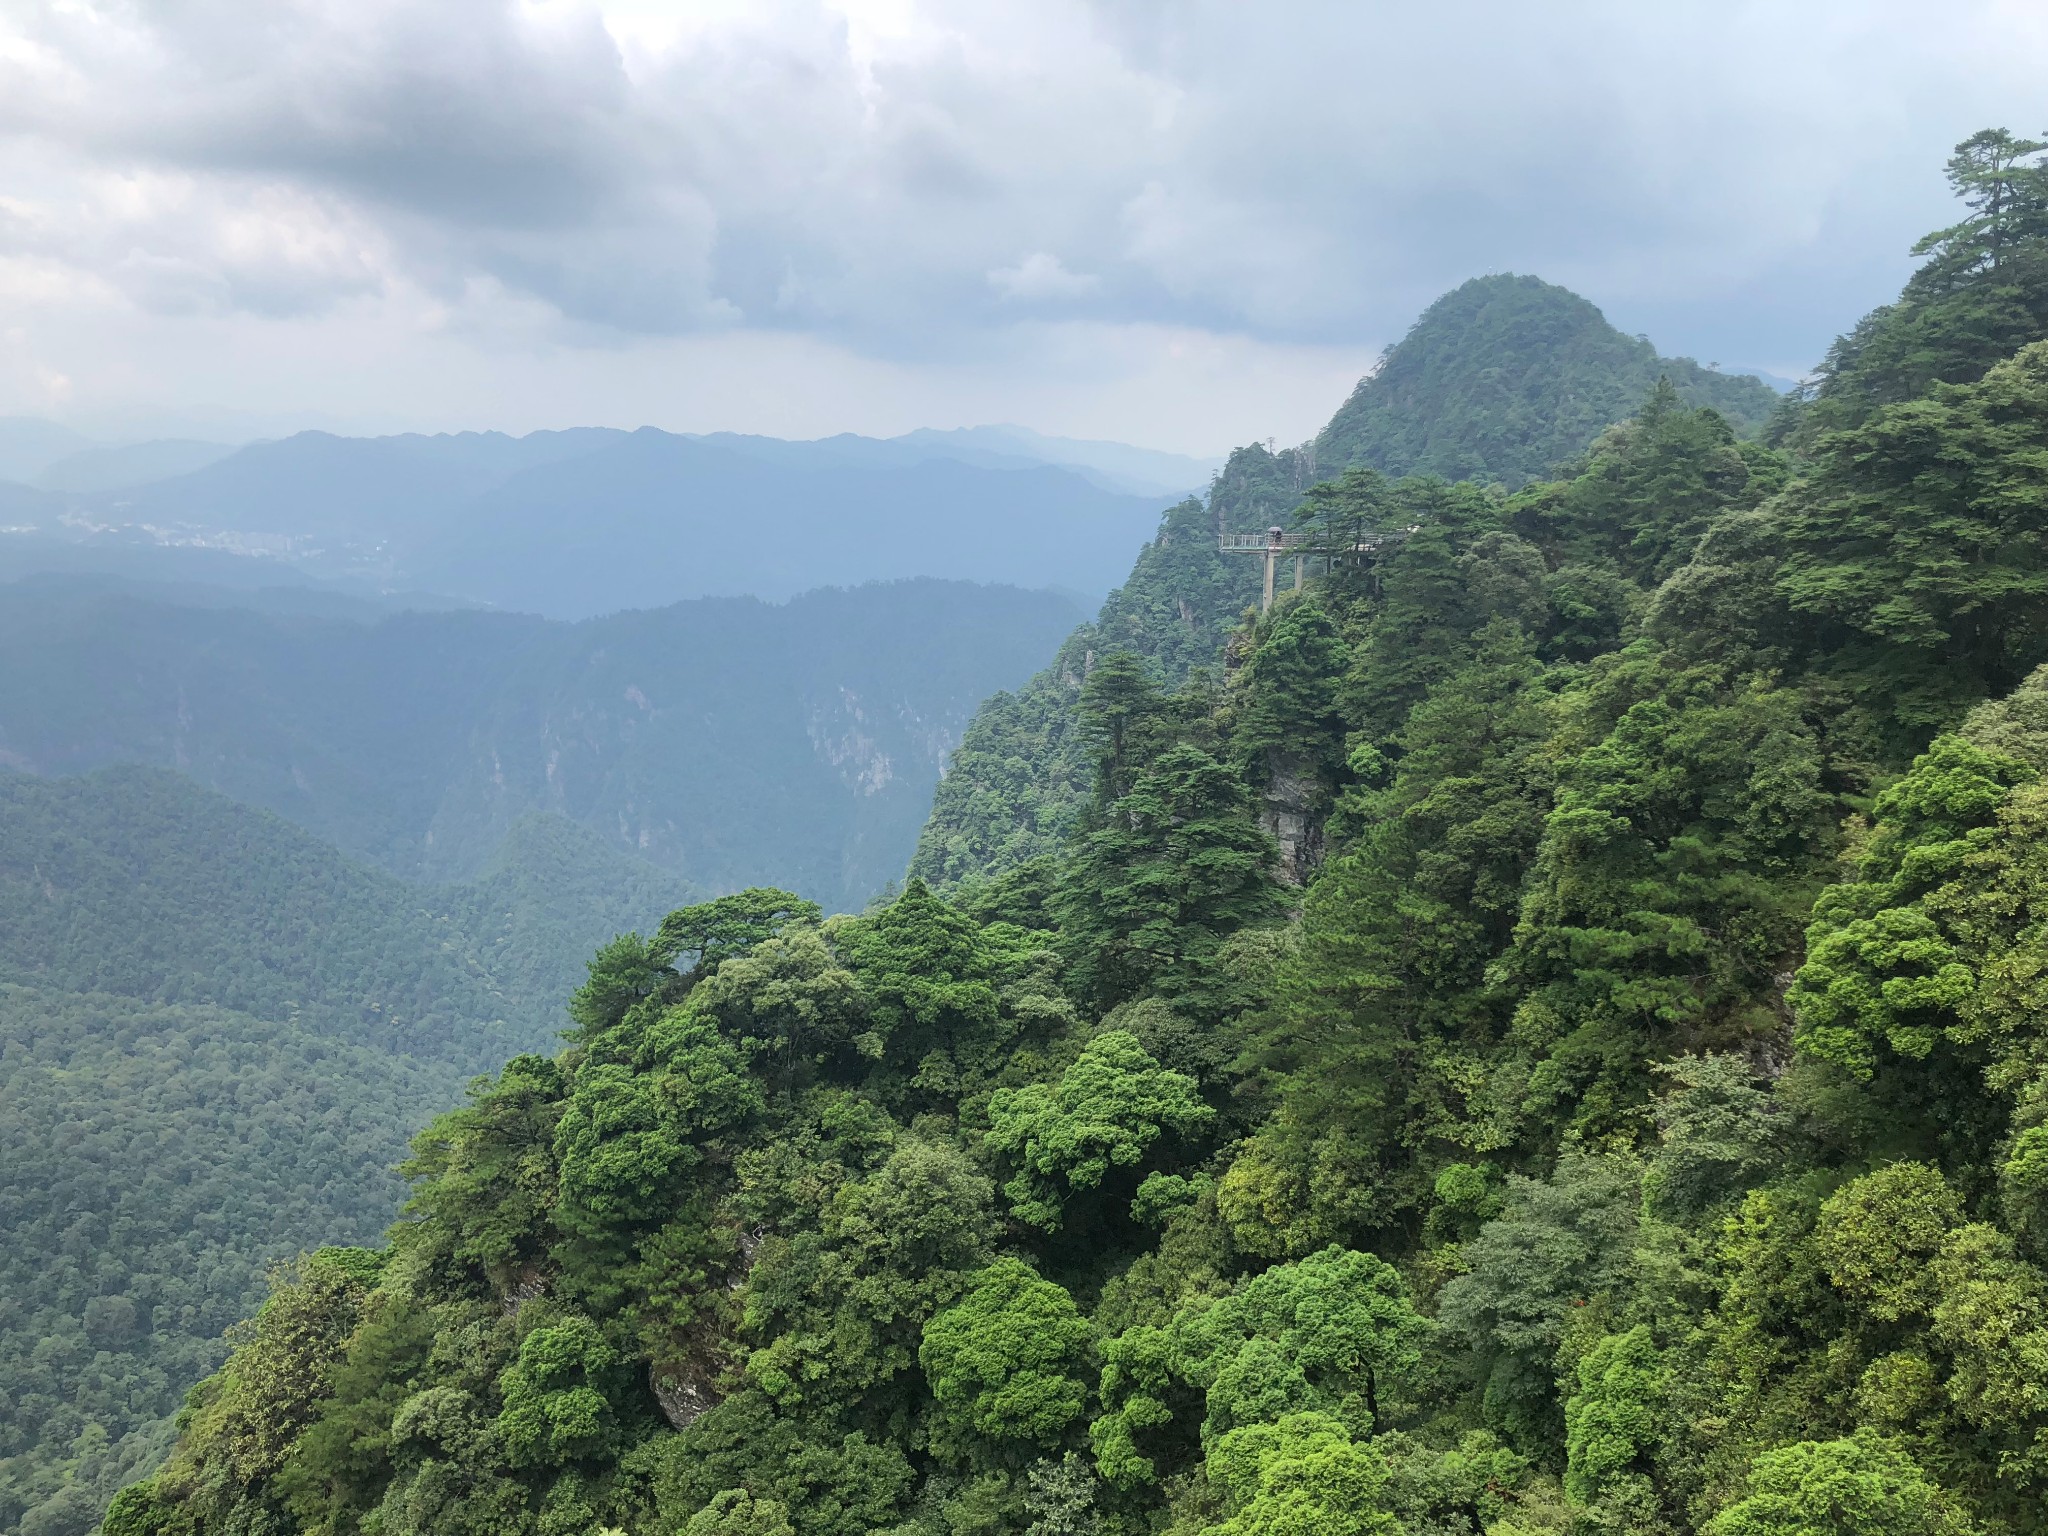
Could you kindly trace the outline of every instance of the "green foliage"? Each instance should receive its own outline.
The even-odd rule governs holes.
[[[1665,1368],[1647,1327],[1639,1326],[1623,1334],[1605,1337],[1578,1362],[1576,1390],[1564,1405],[1566,1465],[1564,1488],[1575,1502],[1590,1505],[1621,1492],[1629,1482],[1642,1482],[1643,1470],[1658,1435],[1657,1415]]]
[[[461,1090],[458,1070],[417,1071],[378,1052],[203,1004],[157,1005],[101,994],[66,994],[0,986],[0,1320],[0,1518],[11,1524],[42,1504],[53,1529],[88,1529],[112,1491],[161,1459],[184,1391],[222,1362],[222,1334],[264,1297],[266,1270],[321,1239],[374,1243],[403,1193],[388,1171],[403,1154],[408,1130]]]
[[[1761,1455],[1749,1475],[1747,1496],[1728,1508],[1707,1527],[1711,1536],[1907,1536],[1926,1536],[1967,1529],[1946,1507],[1940,1491],[1911,1457],[1875,1439],[1855,1438],[1822,1442],[1804,1441]]]
[[[1566,568],[1584,569],[1611,560],[1627,580],[1640,584],[1660,583],[1684,564],[1711,520],[1728,509],[1754,505],[1777,477],[1768,452],[1740,443],[1726,420],[1712,408],[1687,409],[1669,378],[1660,378],[1632,417],[1608,429],[1589,448],[1584,472],[1558,485],[1538,488],[1518,499],[1516,520]]]
[[[1280,608],[1234,683],[1240,701],[1232,719],[1231,741],[1234,754],[1255,784],[1264,784],[1284,768],[1304,769],[1326,785],[1335,783],[1343,771],[1343,719],[1337,686],[1350,664],[1349,652],[1334,621],[1310,598]],[[1306,762],[1294,762],[1306,745],[1310,754]]]
[[[772,1498],[756,1498],[743,1489],[722,1491],[711,1503],[691,1517],[681,1528],[681,1536],[794,1536],[787,1508]]]
[[[115,1510],[115,1531],[276,1536],[466,1532],[643,1536],[1542,1536],[2048,1532],[2048,593],[2038,585],[2038,359],[2027,351],[1803,435],[1840,394],[1788,409],[1784,457],[1651,374],[1553,483],[1504,488],[1361,469],[1315,487],[1308,453],[1240,452],[1202,503],[1175,509],[1126,588],[1041,681],[983,717],[902,895],[827,921],[783,891],[725,896],[599,949],[561,1056],[518,1056],[415,1142],[413,1198],[386,1251],[309,1258],[193,1396],[171,1459]],[[1449,303],[1366,403],[1388,407],[1461,312],[1481,340],[1566,321],[1544,378],[1507,346],[1495,376],[1436,391],[1446,430],[1528,451],[1559,379],[1590,391],[1611,340],[1542,290],[1504,278]],[[1988,135],[1952,168],[1972,204],[1907,296],[1926,313],[2023,272],[2036,253],[2030,147]],[[1286,524],[1297,505],[1307,588],[1251,615],[1215,529]],[[92,1275],[48,1351],[53,1375],[137,1333],[145,1301]],[[74,1453],[102,1483],[148,1451]],[[52,1204],[37,1233],[70,1255]]]
[[[934,1451],[952,1460],[975,1461],[1001,1456],[1012,1448],[1053,1448],[1083,1411],[1088,1393],[1080,1371],[1091,1332],[1069,1294],[1014,1258],[1004,1258],[974,1278],[959,1304],[932,1317],[925,1325],[918,1356],[937,1407],[932,1424]]]
[[[1076,994],[1102,1012],[1149,989],[1196,1010],[1215,1007],[1220,995],[1212,961],[1222,940],[1234,929],[1276,917],[1281,903],[1272,873],[1273,845],[1254,819],[1244,785],[1224,764],[1195,746],[1176,746],[1137,773],[1130,789],[1104,810],[1101,824],[1079,835],[1051,903]]]
[[[754,888],[677,910],[663,919],[653,949],[669,965],[688,955],[691,969],[711,970],[724,960],[744,954],[761,943],[777,936],[792,923],[815,923],[822,914],[817,904],[787,892],[764,888]]]
[[[2036,344],[1995,365],[1973,384],[1940,384],[1926,397],[1886,406],[1833,441],[1814,473],[1787,491],[1773,518],[1781,554],[1776,593],[1806,629],[1805,643],[1829,659],[1825,664],[1905,731],[1922,733],[1953,723],[1966,705],[2013,688],[2037,662],[2048,632],[2042,628],[2048,566],[2038,551],[2048,524],[2048,344]]]
[[[1391,475],[1428,474],[1448,479],[1486,478],[1518,487],[1578,454],[1601,429],[1622,417],[1662,375],[1670,378],[1687,404],[1711,408],[1753,431],[1777,404],[1771,388],[1752,378],[1717,374],[1687,359],[1661,359],[1647,341],[1615,331],[1592,303],[1533,277],[1504,274],[1472,279],[1434,302],[1357,388],[1316,440],[1317,459],[1324,472],[1365,464]]]
[[[1161,1067],[1127,1030],[1110,1030],[1096,1036],[1055,1084],[998,1090],[990,1103],[986,1147],[1019,1171],[1004,1187],[1014,1216],[1049,1231],[1061,1227],[1069,1195],[1099,1190],[1114,1169],[1134,1170],[1161,1136],[1186,1137],[1213,1119],[1213,1111],[1201,1101],[1190,1078]]]
[[[1644,1177],[1645,1204],[1652,1214],[1670,1219],[1695,1219],[1711,1207],[1767,1179],[1793,1149],[1787,1111],[1747,1061],[1730,1053],[1681,1057],[1661,1069],[1669,1086],[1656,1106],[1660,1140]]]
[[[1209,1457],[1210,1478],[1228,1490],[1235,1508],[1229,1519],[1211,1529],[1220,1536],[1397,1536],[1402,1527],[1383,1506],[1388,1473],[1383,1460],[1373,1448],[1354,1443],[1339,1420],[1312,1411],[1286,1415],[1273,1422],[1248,1425],[1223,1437]]]
[[[1472,1341],[1488,1364],[1484,1401],[1491,1417],[1520,1443],[1534,1447],[1552,1438],[1556,1425],[1554,1363],[1573,1314],[1589,1297],[1618,1289],[1629,1271],[1639,1219],[1636,1170],[1624,1160],[1573,1151],[1562,1157],[1549,1181],[1510,1177],[1504,1211],[1463,1250],[1468,1272],[1451,1281],[1440,1294],[1438,1314],[1443,1323]]]
[[[1188,1432],[1199,1425],[1201,1443],[1213,1450],[1237,1430],[1296,1412],[1313,1412],[1363,1439],[1403,1408],[1419,1386],[1432,1325],[1417,1313],[1397,1272],[1371,1254],[1332,1248],[1296,1263],[1269,1269],[1222,1296],[1199,1299],[1175,1314],[1166,1328],[1143,1324],[1104,1344],[1101,1394],[1105,1411],[1090,1428],[1102,1475],[1124,1487],[1155,1482],[1168,1464],[1192,1450]]]
[[[1970,383],[2022,346],[2048,335],[2048,173],[2037,160],[2043,145],[1996,129],[1980,131],[1958,145],[1946,169],[1951,187],[1970,210],[1961,222],[1923,237],[1912,253],[1932,258],[1914,275],[1898,302],[1875,311],[1834,344],[1820,372],[1819,389],[1810,409],[1796,414],[1778,430],[1808,446],[1818,433],[1858,424],[1877,408],[1922,397],[1936,384]]]
[[[615,1447],[614,1413],[602,1387],[620,1364],[618,1355],[588,1318],[571,1316],[559,1324],[537,1327],[522,1340],[517,1360],[500,1378],[504,1406],[496,1424],[510,1465],[516,1468],[557,1465],[596,1457]]]
[[[1128,581],[1106,599],[1094,623],[1080,627],[1065,641],[1052,664],[1015,692],[996,694],[977,710],[939,783],[909,873],[937,885],[995,874],[1056,851],[1082,818],[1097,788],[1098,761],[1079,719],[1079,696],[1101,660],[1120,654],[1139,658],[1163,688],[1173,689],[1215,663],[1245,607],[1258,599],[1260,574],[1252,561],[1218,553],[1217,526],[1262,527],[1283,519],[1312,478],[1303,455],[1253,447],[1234,452],[1205,504],[1191,499],[1165,511],[1155,539],[1140,551]]]

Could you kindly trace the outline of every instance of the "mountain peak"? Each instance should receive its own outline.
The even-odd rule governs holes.
[[[1776,392],[1753,376],[1718,373],[1688,358],[1662,358],[1648,339],[1619,332],[1593,303],[1570,290],[1530,275],[1497,273],[1471,279],[1437,299],[1353,392],[1316,440],[1317,464],[1324,474],[1364,464],[1394,475],[1429,473],[1449,479],[1489,479],[1517,486],[1578,455],[1604,427],[1630,414],[1661,375],[1668,378],[1688,404],[1713,406],[1741,432],[1754,432],[1777,405]]]

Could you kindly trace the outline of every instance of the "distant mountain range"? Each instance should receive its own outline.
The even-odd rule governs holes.
[[[648,428],[350,438],[315,431],[238,448],[180,440],[94,448],[56,424],[15,418],[0,424],[0,575],[63,570],[250,583],[219,570],[219,556],[260,561],[276,579],[336,581],[357,592],[432,591],[449,600],[571,619],[702,596],[749,595],[778,599],[820,586],[919,576],[1055,587],[1097,596],[1113,585],[1167,503],[1201,489],[1220,464],[1111,443],[1054,439],[1013,426],[918,432],[887,440],[846,435],[805,443],[733,434],[683,436]]]
[[[981,700],[1030,676],[1080,614],[1053,593],[925,580],[816,592],[779,606],[748,598],[704,599],[575,624],[477,611],[384,615],[319,594],[272,591],[259,611],[232,594],[44,576],[0,588],[0,765],[53,776],[131,762],[178,769],[205,786],[281,814],[350,853],[409,879],[453,880],[478,875],[522,816],[552,812],[591,830],[604,844],[711,891],[774,883],[838,909],[857,908],[905,868],[943,763]]]

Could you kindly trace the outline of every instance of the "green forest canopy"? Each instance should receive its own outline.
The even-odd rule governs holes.
[[[223,1358],[222,1333],[263,1297],[265,1269],[322,1240],[374,1241],[403,1198],[394,1170],[413,1128],[461,1098],[464,1079],[517,1050],[551,1045],[593,942],[688,898],[680,880],[617,855],[586,829],[546,816],[517,823],[483,877],[462,887],[417,888],[355,863],[279,818],[233,803],[167,771],[129,767],[66,780],[0,773],[0,1383],[0,1528],[50,1533],[88,1530],[115,1490],[163,1455],[182,1394]]]
[[[1088,795],[1072,835],[1001,876],[827,920],[781,892],[693,910],[597,953],[562,1054],[518,1056],[414,1141],[412,1203],[382,1247],[321,1249],[284,1274],[220,1372],[193,1390],[169,1461],[114,1502],[108,1536],[209,1532],[554,1533],[1311,1536],[1699,1531],[1725,1536],[2042,1532],[2048,1451],[2048,1038],[2043,1032],[2048,345],[2037,331],[1984,365],[1935,358],[1919,392],[1878,400],[1838,366],[1765,447],[1660,385],[1565,478],[1514,491],[1353,471],[1309,497],[1303,527],[1412,529],[1378,549],[1329,539],[1310,586],[1233,634],[1228,674],[1169,691],[1142,666],[1097,664],[1076,717]],[[2027,145],[1990,209],[1970,141],[1950,169],[1979,223],[1929,249],[1997,252],[1903,298],[1872,336],[1966,337],[2048,242],[2048,188]],[[1280,888],[1258,813],[1281,779],[1306,784],[1328,849],[1304,891]]]
[[[1580,453],[1605,426],[1628,415],[1660,377],[1668,378],[1688,405],[1713,407],[1742,435],[1751,435],[1772,416],[1779,399],[1772,387],[1751,376],[1722,374],[1686,358],[1661,358],[1646,339],[1622,334],[1588,300],[1532,276],[1498,274],[1471,279],[1434,302],[1355,390],[1314,441],[1317,465],[1325,475],[1366,466],[1390,475],[1428,474],[1447,479],[1497,480],[1512,488],[1545,476]]]
[[[1280,451],[1254,444],[1232,454],[1207,495],[1170,508],[1124,585],[1109,597],[1095,622],[1073,632],[1053,663],[1016,691],[997,694],[979,709],[941,780],[912,865],[914,874],[941,885],[1002,872],[1057,848],[1075,827],[1090,794],[1092,767],[1078,711],[1081,685],[1097,656],[1125,650],[1143,658],[1158,681],[1173,689],[1217,667],[1248,603],[1259,600],[1259,561],[1218,554],[1215,534],[1287,524],[1312,487],[1353,468],[1520,486],[1582,456],[1602,430],[1634,413],[1659,379],[1668,379],[1684,404],[1711,407],[1744,438],[1769,425],[1787,433],[1775,392],[1754,377],[1722,375],[1686,359],[1660,359],[1647,341],[1622,335],[1581,297],[1532,277],[1501,275],[1471,280],[1434,303],[1310,443]]]

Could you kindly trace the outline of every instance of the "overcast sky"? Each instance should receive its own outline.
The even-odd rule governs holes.
[[[1940,166],[1953,142],[1982,125],[2048,129],[2048,5],[2039,0],[1611,0],[1434,0],[1428,4],[1021,0],[750,0],[0,0],[0,413],[48,415],[103,434],[655,424],[800,436],[998,421],[1205,453],[1258,437],[1304,438],[1434,295],[1474,274],[1512,269],[1568,284],[1667,351],[1795,376],[1910,269],[1907,246],[1948,214]]]

